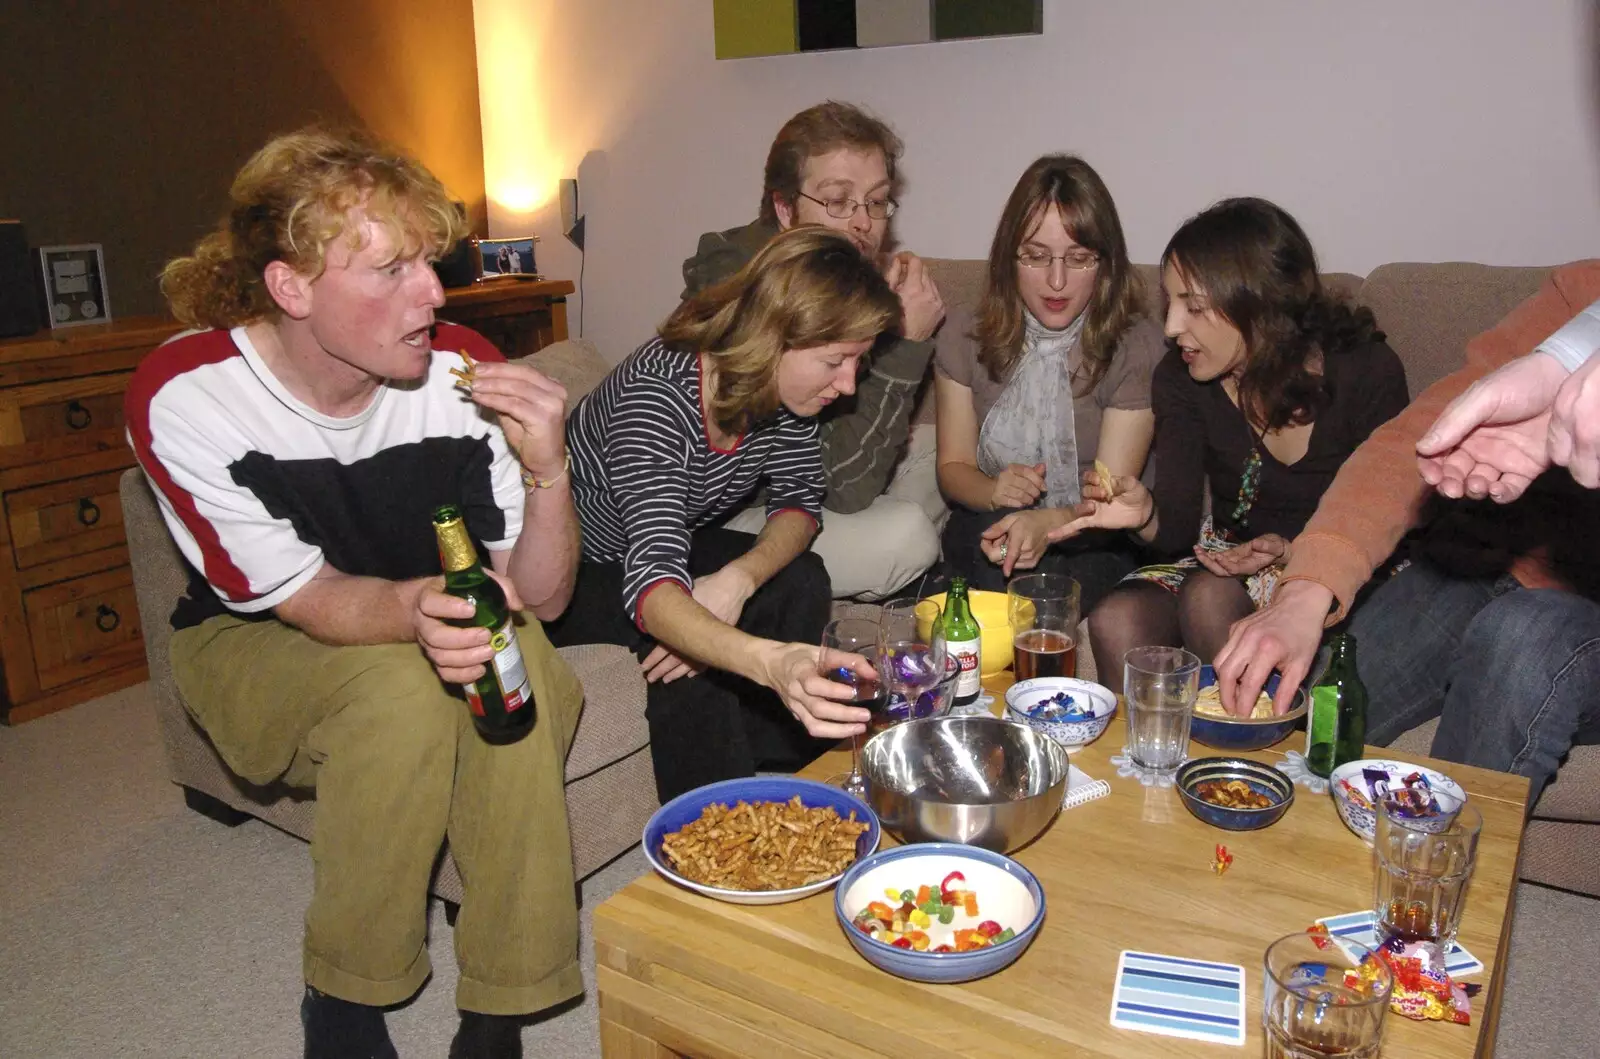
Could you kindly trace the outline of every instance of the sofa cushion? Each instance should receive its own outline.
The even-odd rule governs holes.
[[[1509,267],[1464,263],[1389,263],[1375,268],[1362,285],[1357,299],[1373,311],[1388,340],[1404,364],[1412,397],[1463,364],[1467,340],[1490,328],[1536,291],[1551,270],[1547,267]]]
[[[567,390],[569,407],[604,379],[611,367],[599,354],[593,343],[584,339],[559,341],[543,347],[523,360],[564,386]]]

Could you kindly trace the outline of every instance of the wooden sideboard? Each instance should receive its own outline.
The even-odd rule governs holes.
[[[123,394],[134,368],[144,356],[180,328],[163,317],[142,317],[46,332],[26,338],[0,340],[0,660],[0,721],[16,724],[144,680],[148,674],[122,523],[118,484],[122,470],[135,464],[124,434]],[[565,296],[573,291],[572,282],[504,280],[450,291],[440,317],[478,329],[512,358],[567,337]]]

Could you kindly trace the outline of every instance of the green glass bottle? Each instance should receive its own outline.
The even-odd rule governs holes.
[[[444,505],[435,510],[433,518],[445,580],[445,592],[473,603],[477,611],[471,619],[449,619],[449,623],[464,628],[481,627],[490,630],[495,656],[487,665],[483,677],[463,687],[476,730],[487,742],[501,745],[518,741],[532,729],[536,718],[536,704],[507,600],[499,584],[484,571],[457,505]]]
[[[941,620],[948,656],[956,659],[960,667],[954,697],[954,706],[967,706],[974,702],[981,690],[981,663],[980,628],[971,613],[965,578],[952,577]]]
[[[1342,764],[1363,758],[1366,729],[1367,694],[1357,672],[1356,641],[1352,634],[1344,633],[1334,637],[1330,643],[1330,659],[1326,669],[1316,685],[1311,688],[1307,729],[1306,760],[1309,769],[1318,776],[1327,777]]]

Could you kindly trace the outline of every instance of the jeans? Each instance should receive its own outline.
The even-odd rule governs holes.
[[[1522,588],[1513,578],[1477,579],[1452,577],[1428,563],[1417,561],[1379,588],[1357,611],[1349,626],[1358,643],[1358,670],[1369,698],[1368,740],[1385,746],[1408,730],[1436,716],[1441,720],[1430,752],[1434,757],[1528,777],[1535,800],[1574,742],[1592,740],[1600,731],[1600,604],[1566,591]]]

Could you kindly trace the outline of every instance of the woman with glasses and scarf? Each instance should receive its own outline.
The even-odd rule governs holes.
[[[1035,161],[1022,175],[1002,212],[989,255],[985,288],[976,311],[952,309],[938,338],[936,356],[938,479],[953,511],[941,536],[947,574],[964,576],[977,588],[1001,590],[1013,572],[1036,570],[1069,574],[1080,583],[1085,611],[1137,565],[1137,551],[1126,535],[1111,532],[1081,533],[1063,545],[1052,545],[1049,535],[1077,517],[1084,475],[1100,460],[1115,476],[1137,478],[1143,471],[1154,431],[1149,384],[1164,347],[1159,328],[1143,313],[1142,286],[1128,259],[1124,237],[1112,197],[1093,168],[1077,157],[1050,154]]]
[[[1168,304],[1165,331],[1172,344],[1151,386],[1156,425],[1153,493],[1135,478],[1116,476],[1114,495],[1097,479],[1084,485],[1091,512],[1055,534],[1067,540],[1081,531],[1130,530],[1171,561],[1134,572],[1089,615],[1091,641],[1100,674],[1118,673],[1126,649],[1145,644],[1183,645],[1209,663],[1225,643],[1232,624],[1268,602],[1293,540],[1310,518],[1341,465],[1375,428],[1405,409],[1408,398],[1403,366],[1366,308],[1353,308],[1322,288],[1312,245],[1290,214],[1260,198],[1227,199],[1184,222],[1162,254],[1162,281]]]

